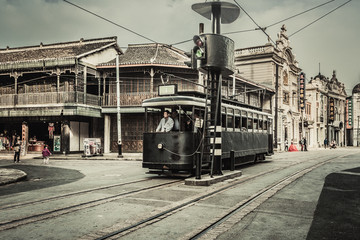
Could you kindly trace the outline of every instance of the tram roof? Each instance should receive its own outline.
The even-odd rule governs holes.
[[[188,96],[170,95],[172,96],[166,96],[156,97],[144,100],[142,104],[142,107],[158,108],[162,107],[181,106],[192,106],[205,108],[205,99],[196,97]],[[234,109],[243,110],[248,112],[257,113],[259,114],[266,115],[271,118],[271,114],[251,109],[239,106],[232,105],[230,104],[222,103],[222,106],[225,107]]]

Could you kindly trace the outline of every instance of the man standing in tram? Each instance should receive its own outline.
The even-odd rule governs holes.
[[[174,125],[174,121],[173,120],[170,116],[170,112],[167,110],[165,111],[163,116],[164,116],[161,120],[157,128],[156,127],[156,132],[167,132],[171,131]]]

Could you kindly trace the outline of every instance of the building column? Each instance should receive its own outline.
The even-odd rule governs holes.
[[[88,67],[84,66],[83,71],[83,76],[84,78],[83,87],[84,85],[83,89],[84,93],[83,102],[85,105],[87,102],[87,68]]]
[[[103,73],[102,77],[103,81],[103,100],[102,102],[104,102],[101,104],[106,105],[106,75]]]
[[[110,153],[111,137],[111,120],[110,115],[104,115],[104,153]]]
[[[151,76],[150,83],[150,94],[153,95],[153,94],[154,90],[153,92],[154,84],[154,74],[155,76],[154,70],[155,69],[151,68],[150,75]]]
[[[60,70],[58,67],[56,71],[57,80],[57,84],[56,88],[57,92],[57,103],[60,103]]]
[[[27,122],[23,122],[22,125],[21,142],[22,142],[21,147],[21,152],[22,156],[26,155],[28,151],[28,126]]]
[[[75,84],[74,88],[75,94],[75,102],[78,103],[78,99],[79,101],[78,96],[78,72],[77,67],[76,65],[75,74],[75,81],[74,86]]]
[[[9,77],[13,77],[14,79],[14,100],[13,104],[16,105],[18,104],[18,78],[22,75],[17,72],[14,73],[9,75],[11,76]]]
[[[98,103],[100,107],[101,105],[101,77],[98,77]]]
[[[70,123],[67,121],[65,121],[61,123],[61,152],[64,154],[68,154],[70,151]]]

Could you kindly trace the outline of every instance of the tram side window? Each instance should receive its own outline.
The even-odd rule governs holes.
[[[250,133],[253,129],[253,119],[252,118],[248,118],[248,130]]]
[[[254,130],[257,131],[258,129],[258,115],[256,114],[252,115],[254,116],[253,125]]]
[[[228,109],[227,114],[227,131],[233,131],[234,129],[234,114],[233,109]]]
[[[239,131],[241,128],[241,124],[240,117],[239,116],[235,116],[235,131]]]
[[[268,121],[266,120],[264,122],[264,126],[263,128],[266,132],[268,129]]]
[[[247,121],[248,121],[247,117],[243,116],[245,117],[242,117],[242,120],[241,131],[247,131],[247,126],[248,128]]]
[[[225,130],[226,126],[227,126],[226,123],[226,111],[225,107],[220,108],[222,109],[221,113],[222,111],[221,117],[222,125],[221,125],[223,130]]]
[[[225,129],[226,127],[226,114],[222,114],[222,128]]]
[[[263,121],[262,117],[264,116],[260,116],[261,119],[259,119],[259,131],[262,132],[263,132]]]

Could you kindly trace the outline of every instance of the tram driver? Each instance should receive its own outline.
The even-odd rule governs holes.
[[[174,123],[173,119],[170,116],[170,111],[166,110],[165,110],[163,114],[164,117],[161,120],[157,128],[156,127],[156,132],[169,132],[173,129]]]

